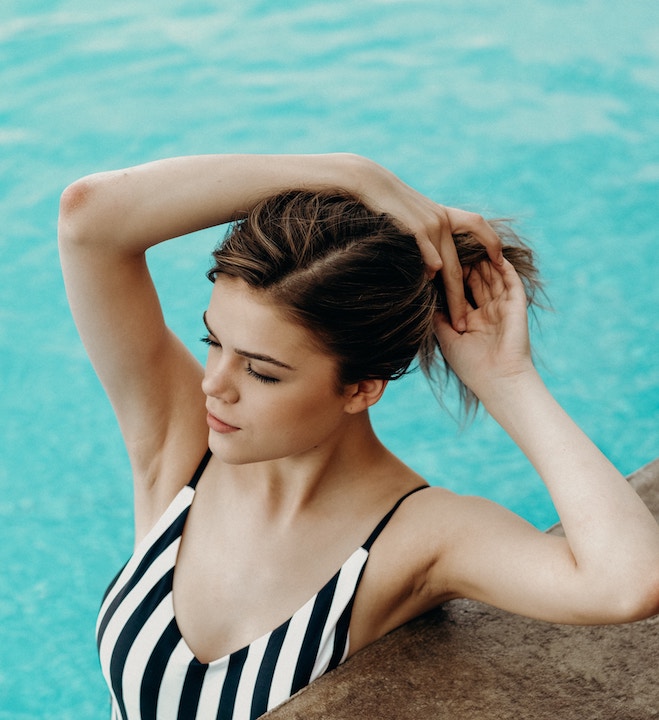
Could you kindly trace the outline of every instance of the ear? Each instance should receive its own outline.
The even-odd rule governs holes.
[[[345,411],[350,414],[357,414],[369,408],[379,401],[387,385],[387,381],[379,379],[366,379],[350,385],[345,388],[346,403],[344,407]]]

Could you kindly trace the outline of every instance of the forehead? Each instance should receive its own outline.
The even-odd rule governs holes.
[[[252,288],[242,279],[219,274],[215,281],[207,313],[207,321],[211,330],[218,333],[222,344],[229,343],[235,348],[249,351],[266,353],[288,363],[287,357],[278,357],[283,354],[328,355],[326,351],[322,349],[316,336],[289,315],[284,308],[277,304],[270,293],[266,290]]]

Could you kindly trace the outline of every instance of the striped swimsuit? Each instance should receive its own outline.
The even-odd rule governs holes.
[[[346,659],[349,646],[348,632],[353,602],[371,546],[399,505],[410,493],[404,496],[380,522],[366,542],[351,555],[329,582],[286,622],[243,648],[209,663],[198,661],[180,633],[174,614],[172,588],[176,558],[186,518],[194,496],[196,484],[211,456],[208,452],[190,483],[182,489],[106,591],[99,614],[96,631],[101,667],[111,692],[112,720],[252,720],[284,701],[300,689]]]

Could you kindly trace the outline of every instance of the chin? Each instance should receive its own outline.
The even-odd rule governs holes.
[[[243,465],[280,460],[286,458],[301,458],[310,453],[314,453],[320,447],[321,443],[310,441],[290,442],[283,438],[278,447],[274,444],[267,448],[260,447],[257,441],[250,443],[251,447],[246,444],[242,444],[234,434],[226,435],[221,435],[210,430],[208,445],[213,455],[222,462],[229,465]]]
[[[208,444],[213,456],[225,464],[237,466],[251,464],[270,459],[269,457],[265,457],[261,454],[252,453],[247,450],[241,450],[235,447],[231,447],[228,443],[222,441],[222,438],[218,438],[216,434],[211,431],[209,435],[209,440]]]

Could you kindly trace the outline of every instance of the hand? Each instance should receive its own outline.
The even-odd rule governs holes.
[[[501,265],[496,266],[489,262],[483,262],[472,268],[464,268],[465,280],[473,296],[475,307],[469,305],[466,317],[466,331],[461,334],[454,330],[445,317],[438,313],[435,329],[443,355],[461,380],[468,387],[482,400],[494,383],[502,379],[514,378],[533,368],[530,352],[526,299],[522,282],[511,263],[505,259]]]
[[[497,266],[501,266],[503,259],[501,240],[489,224],[478,214],[438,204],[408,186],[393,174],[375,163],[370,162],[367,181],[362,189],[362,197],[369,206],[392,215],[415,236],[430,278],[440,271],[445,288],[450,318],[456,331],[463,332],[468,328],[466,319],[469,308],[464,291],[463,270],[458,258],[453,235],[469,233],[479,240],[486,249],[490,260]]]

